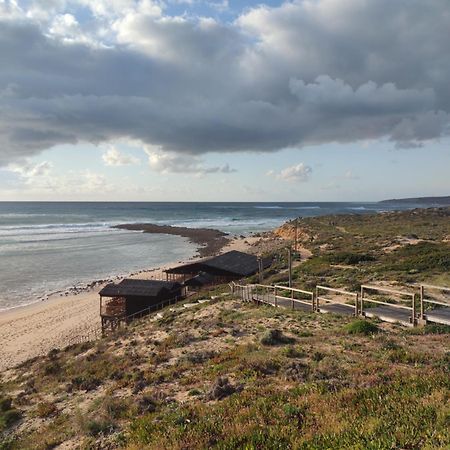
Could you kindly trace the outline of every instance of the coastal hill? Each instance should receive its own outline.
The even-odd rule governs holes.
[[[7,450],[63,448],[130,449],[341,448],[445,448],[450,440],[447,400],[450,388],[449,327],[439,325],[411,328],[389,323],[257,305],[244,302],[232,294],[228,285],[220,285],[200,292],[185,301],[147,317],[99,340],[57,349],[2,373],[0,389],[0,448]],[[330,216],[299,219],[282,227],[287,234],[282,248],[268,247],[269,242],[279,243],[279,233],[264,233],[255,239],[253,250],[257,253],[263,248],[274,255],[274,265],[264,273],[264,284],[287,283],[286,248],[296,224],[300,245],[310,255],[294,262],[293,281],[295,287],[309,289],[317,283],[357,291],[361,283],[372,282],[392,286],[409,286],[421,281],[450,286],[450,207],[377,214]]]
[[[429,205],[438,205],[443,206],[450,205],[450,196],[443,196],[439,197],[423,197],[411,198],[393,199],[383,200],[378,203],[393,204],[406,204]]]

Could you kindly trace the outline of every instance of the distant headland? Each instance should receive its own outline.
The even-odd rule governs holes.
[[[393,199],[383,200],[378,203],[404,204],[437,205],[441,206],[445,206],[450,205],[450,196],[442,196],[440,197],[423,197],[411,198]]]

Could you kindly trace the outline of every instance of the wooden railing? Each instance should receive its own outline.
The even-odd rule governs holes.
[[[437,291],[450,294],[450,288],[446,287],[432,285],[424,284],[420,284],[420,317],[422,320],[426,320],[425,313],[425,304],[437,305],[445,307],[450,307],[450,301],[448,302],[427,298],[426,297],[426,291],[430,290]]]
[[[355,316],[359,315],[358,306],[358,294],[343,290],[319,285],[316,285],[316,309],[320,312],[320,301],[336,304],[340,304],[347,307],[353,307],[355,310]],[[332,300],[326,297],[319,295],[320,291],[324,291],[339,294],[345,297],[354,299],[354,305],[349,305],[346,301],[342,301],[334,299]]]
[[[361,313],[365,312],[364,311],[364,302],[387,306],[398,309],[402,309],[410,311],[410,320],[412,324],[416,324],[416,315],[415,294],[405,291],[396,290],[388,288],[378,286],[370,285],[361,285]],[[364,295],[368,292],[366,291],[372,291],[394,295],[401,297],[407,297],[411,299],[411,306],[407,306],[396,303],[382,301],[368,298]]]
[[[338,289],[320,285],[316,286],[315,292],[289,287],[277,285],[247,284],[247,285],[233,282],[229,284],[233,292],[245,301],[255,301],[277,307],[280,306],[280,301],[285,301],[290,302],[293,309],[296,302],[309,305],[313,311],[320,311],[320,302],[326,302],[336,304],[340,304],[350,308],[354,308],[354,316],[364,315],[365,303],[371,303],[377,305],[383,305],[396,309],[400,309],[410,311],[410,323],[416,326],[418,317],[416,310],[416,294],[408,291],[397,290],[375,285],[362,285],[360,293],[350,292],[342,289]],[[424,303],[434,304],[450,308],[450,302],[448,302],[425,298],[425,289],[432,289],[439,290],[446,293],[450,293],[450,288],[445,287],[421,284],[420,289],[420,298],[421,306],[419,318],[426,318],[424,314]],[[401,304],[393,302],[383,301],[367,297],[368,290],[386,294],[403,297],[403,302],[408,301],[409,305]],[[339,294],[344,297],[350,297],[353,301],[349,304],[346,300],[327,298],[323,292]],[[308,299],[299,299],[294,297],[296,293],[311,297]],[[290,293],[290,297],[281,294],[286,291]],[[405,296],[409,300],[404,300]]]

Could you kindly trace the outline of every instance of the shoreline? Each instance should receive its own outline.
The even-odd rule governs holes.
[[[31,358],[47,354],[51,349],[66,347],[72,338],[83,333],[83,331],[100,325],[98,292],[105,284],[125,278],[156,279],[161,279],[165,269],[190,262],[199,257],[198,252],[185,260],[172,262],[156,267],[152,267],[125,275],[112,276],[105,280],[94,280],[81,289],[64,290],[64,294],[54,293],[43,300],[0,311],[0,373],[8,370],[22,363]],[[225,239],[218,253],[233,250],[247,251],[260,237],[230,237]]]
[[[221,252],[235,237],[221,231],[215,229],[199,228],[192,228],[141,223],[137,224],[124,224],[114,225],[109,228],[154,234],[173,235],[188,239],[188,241],[196,246],[194,253],[187,258],[180,261],[164,263],[163,267],[167,269],[167,265],[173,266],[179,264],[184,264],[198,258],[212,256]],[[96,287],[101,288],[106,284],[114,282],[121,279],[140,275],[160,269],[159,267],[145,267],[136,269],[132,272],[125,272],[109,274],[105,277],[101,279],[90,279],[77,284],[69,285],[55,291],[47,292],[41,296],[34,297],[34,299],[22,304],[5,308],[0,308],[0,318],[4,315],[11,311],[16,311],[49,301],[56,298],[64,298],[88,292]]]
[[[200,257],[212,256],[221,250],[226,245],[229,240],[228,234],[219,230],[206,228],[193,228],[165,225],[161,225],[149,223],[135,223],[133,224],[122,224],[114,226],[111,228],[133,231],[139,231],[150,234],[159,234],[174,235],[186,238],[192,243],[198,246],[197,251]]]

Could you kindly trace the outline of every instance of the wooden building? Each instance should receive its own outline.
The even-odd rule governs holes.
[[[260,260],[257,256],[237,251],[231,251],[215,257],[172,268],[165,271],[167,280],[176,280],[185,282],[193,278],[202,273],[208,275],[211,280],[210,284],[223,283],[253,275],[261,268],[269,267],[271,263],[271,259]]]
[[[152,307],[156,309],[167,301],[171,300],[175,301],[184,296],[184,288],[180,283],[171,281],[123,279],[120,283],[116,284],[112,283],[107,285],[99,292],[100,298],[100,313],[103,331],[109,327],[112,329],[116,328],[121,322],[130,320],[134,317],[146,314],[151,311]]]
[[[184,282],[184,285],[191,291],[196,291],[208,286],[212,285],[215,281],[215,277],[212,275],[208,273],[204,272],[200,272],[200,273],[189,279]]]

